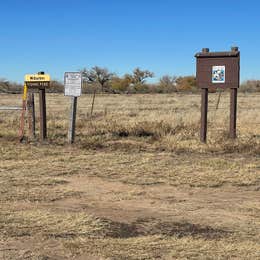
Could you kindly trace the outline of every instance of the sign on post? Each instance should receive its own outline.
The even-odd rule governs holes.
[[[68,141],[70,144],[74,143],[75,135],[76,120],[77,106],[77,97],[81,96],[82,82],[82,74],[79,72],[66,72],[64,76],[65,97],[66,96],[70,96],[71,98],[71,107],[69,120]]]
[[[77,97],[81,96],[82,82],[82,74],[79,72],[66,72],[64,77],[65,91],[65,96],[68,96]]]
[[[195,56],[197,59],[197,81],[198,87],[202,88],[212,88],[214,89],[219,88],[226,89],[239,88],[240,74],[240,53],[237,47],[232,47],[231,51],[221,52],[210,52],[208,48],[202,49],[202,52],[196,54]]]
[[[36,74],[29,74],[25,75],[24,80],[24,84],[23,103],[22,108],[23,106],[21,117],[21,122],[19,134],[20,141],[22,141],[24,137],[24,128],[25,118],[26,104],[28,100],[28,88],[32,91],[36,89],[40,90],[39,91],[39,97],[40,119],[40,135],[41,141],[44,141],[47,137],[47,129],[46,108],[46,99],[45,88],[47,88],[50,86],[50,82],[51,80],[50,75],[46,74],[45,73],[41,71]],[[32,119],[30,128],[35,129],[35,124],[34,117],[33,115],[31,119]],[[32,102],[32,105],[34,106],[34,102]],[[34,107],[32,109],[32,111],[34,111]]]
[[[197,60],[197,85],[202,89],[201,110],[201,132],[200,136],[202,142],[206,142],[207,134],[207,123],[208,101],[208,89],[215,89],[219,88],[224,89],[230,89],[231,94],[230,99],[230,138],[236,138],[236,131],[237,109],[237,90],[240,84],[240,53],[238,47],[232,47],[231,51],[221,52],[210,52],[208,48],[203,48],[201,52],[196,54],[195,56]]]
[[[50,75],[46,74],[41,74],[45,72],[39,72],[39,74],[29,74],[25,75],[25,82],[27,87],[30,88],[42,88],[49,87],[50,85]]]

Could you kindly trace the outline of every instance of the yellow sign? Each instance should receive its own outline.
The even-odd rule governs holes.
[[[25,75],[25,82],[50,82],[51,78],[50,80],[50,75],[46,74],[42,75],[34,74],[29,74]]]

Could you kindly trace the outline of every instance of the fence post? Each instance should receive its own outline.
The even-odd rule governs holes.
[[[91,109],[91,113],[90,114],[92,118],[93,113],[95,100],[96,94],[96,87],[94,90],[92,101]]]
[[[22,110],[20,122],[19,137],[19,141],[22,142],[24,138],[24,124],[25,120],[26,106],[27,94],[28,88],[26,84],[24,84],[23,95]]]

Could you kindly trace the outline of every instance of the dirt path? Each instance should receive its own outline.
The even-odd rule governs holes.
[[[161,221],[185,222],[220,228],[234,232],[238,229],[246,232],[251,226],[251,224],[260,223],[259,217],[260,201],[260,193],[257,187],[251,188],[224,186],[220,188],[205,188],[175,187],[167,185],[157,185],[145,186],[129,185],[114,181],[109,181],[98,178],[91,178],[84,176],[75,176],[68,179],[70,189],[75,191],[82,192],[81,198],[71,198],[54,202],[44,206],[49,207],[55,210],[68,211],[83,211],[88,214],[118,222],[131,223],[140,219],[158,219]],[[260,235],[260,224],[259,229],[254,231]]]
[[[66,178],[66,183],[61,185],[60,189],[68,189],[81,195],[50,202],[22,202],[13,204],[12,209],[18,212],[34,212],[39,219],[37,212],[50,212],[50,218],[60,216],[62,222],[63,213],[77,213],[97,217],[103,221],[108,220],[113,230],[111,237],[123,239],[145,237],[156,235],[184,237],[193,236],[210,241],[217,241],[222,238],[235,236],[241,237],[241,241],[247,241],[248,238],[258,244],[260,237],[260,194],[259,187],[243,187],[225,186],[214,188],[179,186],[178,187],[165,184],[147,185],[133,185],[111,180],[104,178],[92,177],[81,175],[75,175]],[[37,232],[37,224],[31,223],[36,226],[31,227],[33,235],[13,238],[9,236],[8,240],[0,242],[0,256],[9,256],[5,259],[31,259],[35,256],[47,256],[51,259],[72,259],[70,254],[71,250],[67,250],[66,245],[67,237],[56,238],[49,235],[48,239]],[[85,248],[75,259],[105,259],[92,254]],[[48,215],[45,223],[41,226],[48,229]],[[21,229],[26,228],[26,222],[21,222]],[[67,222],[69,231],[70,220]],[[59,235],[59,230],[54,230]],[[84,247],[89,243],[84,243]]]

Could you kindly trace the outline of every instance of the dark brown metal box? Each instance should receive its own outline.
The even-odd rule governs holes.
[[[195,56],[197,59],[197,83],[198,87],[203,88],[224,88],[222,89],[231,88],[239,88],[240,80],[240,53],[237,47],[232,47],[231,51],[227,52],[209,52],[209,49],[206,48],[202,49],[202,52],[196,54]]]

